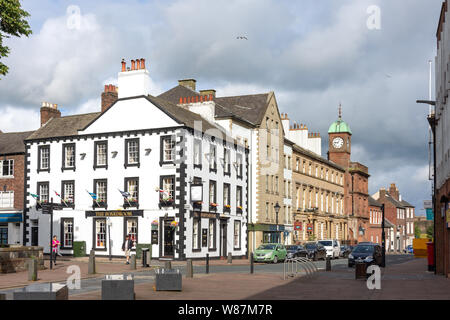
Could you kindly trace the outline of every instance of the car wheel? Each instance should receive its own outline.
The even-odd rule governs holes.
[[[274,256],[273,262],[275,265],[278,261],[278,257],[276,256]]]
[[[313,259],[313,261],[317,261],[318,260],[316,254],[314,254]]]

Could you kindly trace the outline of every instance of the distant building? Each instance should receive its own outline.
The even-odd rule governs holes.
[[[24,182],[25,150],[24,139],[33,132],[25,132],[3,133],[0,130],[0,245],[13,244],[23,244],[22,231],[23,227],[22,223],[23,219],[24,197]]]

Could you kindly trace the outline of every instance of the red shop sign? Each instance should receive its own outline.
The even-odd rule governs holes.
[[[294,229],[298,231],[301,231],[302,229],[302,222],[295,221],[294,224]]]

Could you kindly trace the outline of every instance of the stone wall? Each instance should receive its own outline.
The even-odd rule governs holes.
[[[14,246],[7,248],[0,248],[0,273],[10,273],[27,270],[27,261],[34,256],[38,261],[38,269],[44,269],[43,247],[37,246]]]

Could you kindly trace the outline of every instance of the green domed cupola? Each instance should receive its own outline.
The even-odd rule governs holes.
[[[347,133],[352,134],[350,127],[346,122],[342,120],[341,111],[341,106],[339,106],[339,116],[338,120],[332,123],[329,128],[328,133]]]

